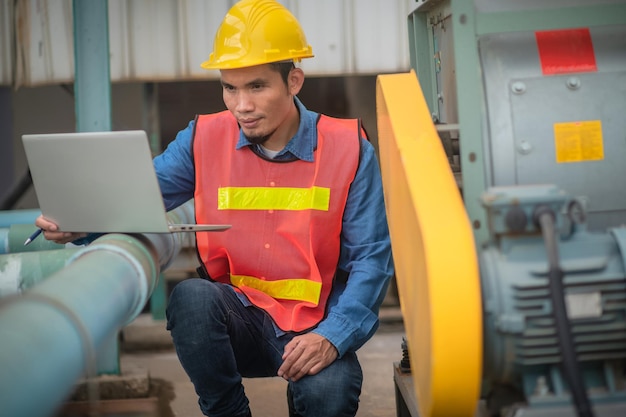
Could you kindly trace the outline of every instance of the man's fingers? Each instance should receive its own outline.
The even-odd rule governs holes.
[[[71,240],[69,236],[68,237],[66,233],[60,232],[56,232],[44,231],[44,236],[47,240],[52,241],[59,244],[63,244],[66,243]]]
[[[53,222],[40,215],[35,219],[35,225],[43,231],[43,235],[47,240],[52,241],[59,244],[64,244],[86,236],[86,233],[60,232],[58,230],[58,226]]]
[[[35,225],[39,228],[40,228],[45,231],[54,232],[58,231],[58,226],[53,222],[50,221],[41,215],[40,214],[35,221]]]
[[[284,361],[278,371],[278,376],[288,380],[296,381],[306,375],[312,375],[317,373],[326,367],[336,359],[338,354],[336,348],[326,339],[322,336],[312,333],[295,336],[285,347],[284,353],[282,357]]]
[[[301,357],[292,364],[285,366],[285,362],[279,370],[278,375],[286,380],[295,382],[307,374],[310,368],[310,364],[307,360]]]
[[[286,346],[285,344],[284,352],[282,356],[282,359],[285,360],[295,348],[298,344],[298,339],[292,339]]]
[[[292,340],[285,347],[285,351],[282,357],[283,359],[283,363],[278,371],[278,376],[279,376],[287,380],[293,379],[294,375],[298,373],[298,363],[304,350],[303,346],[297,349],[298,345],[297,341]]]

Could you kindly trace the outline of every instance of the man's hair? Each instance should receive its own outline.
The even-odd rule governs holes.
[[[279,62],[274,62],[269,64],[272,69],[280,73],[281,77],[286,85],[288,85],[288,76],[291,70],[295,68],[295,65],[293,61],[281,61]]]

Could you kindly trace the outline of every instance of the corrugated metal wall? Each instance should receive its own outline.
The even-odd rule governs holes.
[[[217,73],[204,71],[199,66],[212,49],[213,36],[226,11],[234,4],[235,0],[109,0],[110,60],[112,81],[156,81],[187,80],[216,77]],[[369,74],[409,70],[409,51],[406,19],[409,13],[415,6],[415,0],[284,0],[282,2],[300,21],[317,57],[302,63],[308,75]],[[72,0],[0,0],[0,85],[27,86],[72,82],[74,73],[72,6]]]

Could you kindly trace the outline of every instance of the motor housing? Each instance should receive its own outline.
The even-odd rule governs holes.
[[[544,240],[533,215],[538,207],[548,207],[554,212],[560,267],[564,273],[563,283],[565,303],[576,355],[590,400],[595,403],[624,401],[626,397],[626,382],[624,374],[626,353],[626,228],[613,228],[604,233],[586,231],[583,206],[554,186],[492,187],[483,194],[482,202],[487,212],[490,236],[489,243],[479,251],[484,315],[484,384],[487,390],[504,385],[516,388],[527,405],[571,405],[571,396],[564,378],[548,279],[548,262]]]

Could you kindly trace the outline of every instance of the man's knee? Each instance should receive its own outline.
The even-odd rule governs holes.
[[[214,309],[216,303],[221,299],[218,284],[203,279],[195,278],[191,278],[180,282],[174,288],[169,297],[166,313],[168,324],[168,328],[174,325],[178,317],[184,317],[186,320],[191,319],[195,316],[202,316],[206,315],[208,311]]]
[[[326,369],[315,375],[305,377],[294,383],[290,383],[288,389],[288,400],[290,408],[290,415],[303,417],[320,415],[329,416],[354,416],[357,411],[362,382],[362,372],[355,353],[349,353],[343,358],[335,362]]]

